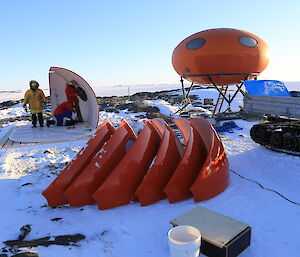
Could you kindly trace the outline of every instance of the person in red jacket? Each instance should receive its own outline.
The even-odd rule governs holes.
[[[83,120],[80,109],[76,85],[78,85],[78,83],[74,80],[70,80],[66,85],[65,92],[67,97],[67,101],[70,102],[72,102],[73,105],[77,116],[78,121],[80,122],[84,121]]]
[[[54,110],[54,114],[55,120],[47,120],[47,126],[49,127],[50,125],[65,126],[70,126],[75,124],[77,122],[72,119],[73,105],[73,103],[69,101],[68,101],[56,106],[58,107]]]

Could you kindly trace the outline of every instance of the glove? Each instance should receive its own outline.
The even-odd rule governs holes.
[[[28,111],[26,104],[24,104],[23,107],[24,108],[27,113]]]

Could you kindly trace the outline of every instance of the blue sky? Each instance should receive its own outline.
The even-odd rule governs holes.
[[[184,1],[156,0],[147,1],[127,0],[104,1],[100,0],[56,0],[48,1],[18,0],[1,0],[0,5],[0,29],[2,35],[0,42],[0,67],[1,73],[0,90],[9,90],[24,89],[28,87],[28,82],[32,79],[38,80],[43,88],[48,88],[48,70],[50,66],[63,67],[74,71],[83,77],[93,86],[101,86],[164,83],[179,83],[178,74],[172,69],[171,58],[172,52],[178,43],[191,34],[207,29],[224,27],[242,29],[254,33],[266,41],[271,51],[271,61],[268,67],[263,73],[261,79],[277,79],[287,81],[300,81],[300,0],[254,0],[250,1],[230,0],[209,1],[195,0]]]

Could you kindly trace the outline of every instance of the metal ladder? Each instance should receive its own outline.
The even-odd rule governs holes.
[[[213,114],[220,113],[221,110],[224,102],[224,95],[225,97],[228,89],[228,86],[221,86],[219,89],[219,95],[216,103],[215,106],[213,113]]]

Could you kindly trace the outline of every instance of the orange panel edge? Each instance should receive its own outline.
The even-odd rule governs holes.
[[[67,199],[63,194],[65,190],[79,175],[84,168],[98,151],[101,149],[104,144],[111,136],[115,130],[109,121],[105,121],[101,126],[99,126],[93,137],[87,142],[86,146],[82,148],[76,156],[56,178],[47,188],[42,194],[46,199],[49,206],[54,207],[68,203]]]
[[[131,147],[125,156],[118,164],[107,179],[103,183],[95,192],[92,196],[98,204],[99,209],[107,209],[127,204],[134,198],[134,193],[141,182],[155,156],[161,140],[161,136],[155,127],[147,120],[143,129],[135,142]]]
[[[229,183],[229,165],[223,145],[221,140],[212,126],[206,119],[203,118],[191,119],[191,124],[198,132],[203,138],[205,133],[209,130],[212,138],[209,142],[208,149],[208,154],[206,159],[198,175],[190,189],[193,194],[194,198],[196,202],[207,200],[221,193],[228,187]]]

